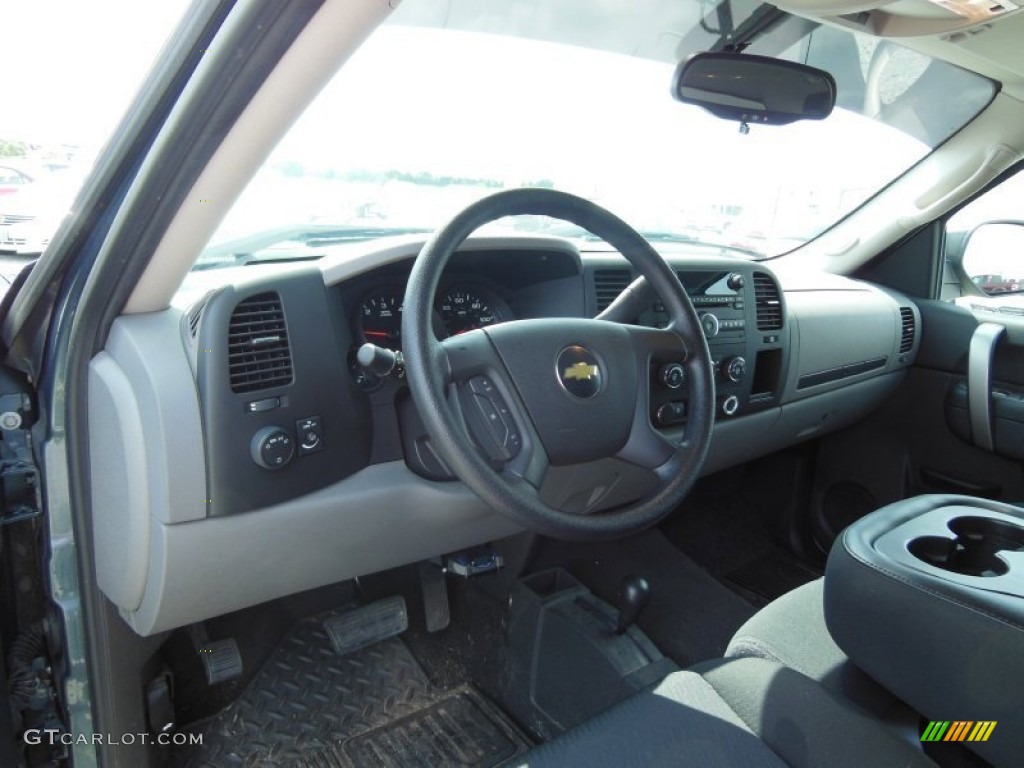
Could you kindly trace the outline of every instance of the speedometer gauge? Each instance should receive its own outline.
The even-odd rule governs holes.
[[[449,337],[497,323],[505,319],[494,301],[476,289],[452,288],[443,293],[438,305],[445,331]]]
[[[400,350],[401,343],[402,298],[397,289],[386,288],[369,294],[361,303],[358,317],[359,329],[364,341],[393,350]]]

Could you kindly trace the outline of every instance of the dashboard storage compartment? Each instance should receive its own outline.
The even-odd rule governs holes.
[[[1024,717],[1024,697],[1020,696],[1019,681],[1024,679],[1024,509],[995,501],[965,496],[929,495],[891,504],[855,522],[843,532],[830,553],[825,578],[825,618],[831,635],[857,666],[927,718],[1015,723]],[[967,745],[993,764],[1015,764],[1024,748],[1024,729],[1009,728],[996,739]]]

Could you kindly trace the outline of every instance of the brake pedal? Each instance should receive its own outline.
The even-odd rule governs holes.
[[[399,595],[378,600],[368,605],[329,617],[322,624],[335,652],[340,655],[348,654],[378,642],[402,634],[408,627],[408,617],[404,599]]]
[[[194,647],[203,665],[207,684],[212,685],[241,677],[243,670],[243,659],[234,638],[210,641],[203,623],[190,625],[189,632]]]

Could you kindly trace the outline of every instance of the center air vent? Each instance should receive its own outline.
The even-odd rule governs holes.
[[[899,350],[900,354],[910,352],[913,347],[915,335],[915,317],[912,309],[908,307],[900,307],[901,323],[901,340]]]
[[[232,390],[237,393],[251,392],[291,384],[293,380],[293,371],[286,325],[280,295],[275,292],[267,292],[250,297],[239,303],[231,316],[228,333],[229,375]]]
[[[612,303],[632,281],[631,272],[627,269],[599,269],[594,271],[594,281],[598,313],[602,311]]]
[[[782,329],[783,325],[782,305],[778,287],[772,277],[765,273],[759,272],[754,272],[753,277],[757,328],[762,331]]]

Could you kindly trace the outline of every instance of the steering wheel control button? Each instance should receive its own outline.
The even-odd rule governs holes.
[[[281,427],[273,426],[268,426],[259,430],[251,440],[251,456],[254,462],[265,469],[273,470],[282,468],[290,462],[295,454],[295,441],[291,434]]]
[[[655,416],[655,421],[658,427],[666,427],[674,425],[685,421],[686,415],[686,407],[684,402],[680,401],[676,401],[662,404],[657,410]]]
[[[679,363],[670,363],[664,365],[660,368],[658,378],[663,387],[670,389],[677,389],[681,387],[685,380],[685,372],[683,366]]]
[[[738,412],[740,405],[739,399],[734,394],[724,399],[721,404],[721,411],[724,416],[730,417],[734,415]]]
[[[736,356],[725,361],[722,365],[722,370],[726,379],[730,382],[734,383],[738,383],[742,381],[746,374],[746,360],[740,356]]]
[[[247,411],[251,413],[261,413],[276,409],[281,406],[281,399],[278,397],[272,397],[247,403]]]
[[[556,361],[556,374],[561,385],[569,394],[581,399],[587,399],[596,396],[601,390],[603,383],[603,375],[602,368],[597,358],[590,350],[580,345],[573,345],[563,349],[559,354]]]
[[[490,460],[503,462],[510,460],[518,454],[522,446],[522,439],[506,402],[492,381],[485,376],[475,376],[469,380],[470,398],[469,406],[465,411],[472,436]]]
[[[316,452],[323,449],[323,433],[321,421],[319,416],[312,416],[296,422],[296,433],[299,442],[298,449],[298,454],[301,456]]]
[[[720,325],[718,317],[710,312],[699,313],[699,320],[704,333],[707,338],[713,338],[719,333]]]

